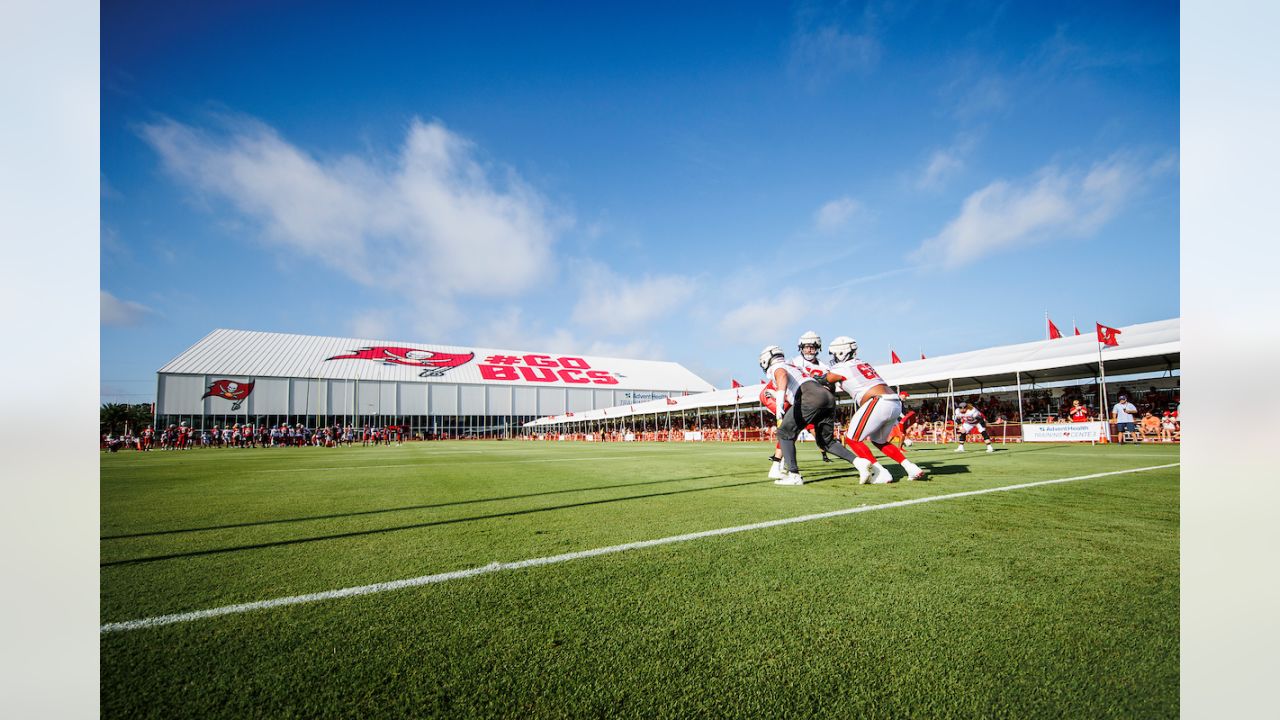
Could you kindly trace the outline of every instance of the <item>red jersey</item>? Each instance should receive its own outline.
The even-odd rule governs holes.
[[[1074,406],[1069,410],[1069,414],[1071,422],[1085,422],[1089,420],[1089,411],[1087,407],[1083,406]]]

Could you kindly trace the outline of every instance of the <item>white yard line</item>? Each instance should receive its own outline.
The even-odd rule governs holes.
[[[712,537],[861,513],[992,493],[1024,489],[1111,476],[1178,467],[1180,463],[1167,464],[1040,481],[884,503],[698,532],[506,563],[495,562],[485,566],[450,572],[302,595],[225,606],[203,610],[105,624],[100,626],[100,634],[142,629],[258,610],[373,594],[473,577],[503,571],[548,565],[604,555]]]

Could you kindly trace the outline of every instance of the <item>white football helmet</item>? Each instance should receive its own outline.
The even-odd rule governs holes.
[[[810,362],[815,362],[822,348],[822,339],[815,331],[808,331],[798,338],[798,349],[803,357]]]
[[[834,362],[845,362],[853,359],[856,355],[858,347],[856,341],[849,337],[845,336],[841,336],[832,341],[829,352],[831,357]]]
[[[762,370],[767,370],[775,361],[785,361],[785,354],[780,346],[772,345],[763,349],[759,356],[759,363]]]

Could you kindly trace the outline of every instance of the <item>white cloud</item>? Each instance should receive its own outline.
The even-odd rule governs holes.
[[[796,28],[791,36],[789,65],[791,74],[802,77],[811,90],[852,72],[867,72],[877,65],[882,53],[882,46],[874,30],[874,15],[869,3],[864,9],[858,30],[849,29],[847,20],[813,6],[801,8],[796,17]]]
[[[727,338],[732,338],[735,343],[748,343],[762,347],[772,344],[778,344],[785,348],[790,344],[783,334],[799,320],[811,316],[810,303],[797,293],[787,292],[776,297],[748,302],[726,313],[719,323],[719,330]]]
[[[633,280],[620,276],[599,263],[583,262],[577,274],[582,283],[578,301],[572,313],[572,321],[600,333],[625,334],[635,332],[657,319],[679,310],[694,295],[695,285],[691,278],[676,275],[646,276]]]
[[[100,321],[102,325],[111,326],[130,326],[140,324],[149,316],[155,314],[154,310],[140,303],[133,301],[122,300],[104,290],[100,292]]]
[[[349,330],[354,337],[372,339],[387,339],[392,337],[394,324],[390,313],[382,310],[371,310],[358,313],[349,320]]]
[[[817,229],[824,232],[830,232],[844,226],[852,216],[860,210],[860,204],[852,198],[845,196],[826,203],[815,212],[814,223]]]
[[[593,339],[585,340],[563,327],[546,330],[537,321],[526,318],[522,309],[513,305],[503,309],[499,315],[478,329],[475,339],[477,344],[497,348],[568,353],[578,353],[589,356],[640,359],[671,359],[664,356],[664,348],[647,337],[624,342],[610,342]]]
[[[1055,237],[1084,237],[1092,234],[1117,214],[1126,202],[1151,175],[1167,171],[1169,163],[1162,161],[1144,167],[1120,154],[1096,164],[1086,173],[1064,171],[1050,164],[1029,178],[1018,182],[998,180],[973,193],[964,201],[960,214],[946,225],[939,234],[925,241],[911,256],[918,262],[939,262],[949,267],[957,267],[999,250],[1021,247]]]
[[[936,149],[931,155],[923,170],[920,174],[915,183],[916,188],[924,190],[940,188],[950,179],[963,169],[976,142],[974,135],[963,135],[948,147]]]
[[[392,161],[386,162],[349,155],[323,160],[287,142],[273,129],[255,120],[227,121],[220,132],[208,132],[169,119],[141,127],[141,136],[159,153],[166,171],[190,188],[227,203],[260,227],[262,240],[281,249],[309,256],[341,271],[363,285],[383,288],[407,297],[418,308],[432,309],[436,327],[447,327],[458,318],[446,316],[456,295],[510,296],[545,280],[551,271],[551,248],[565,221],[555,216],[542,197],[512,170],[496,171],[480,162],[475,145],[436,122],[411,121],[404,143]]]

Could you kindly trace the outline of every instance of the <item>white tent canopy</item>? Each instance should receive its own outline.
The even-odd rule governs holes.
[[[1094,377],[1098,374],[1100,356],[1108,375],[1177,370],[1180,363],[1180,318],[1120,327],[1119,346],[1100,348],[1095,333],[1005,346],[881,366],[877,369],[889,384],[909,392],[963,391],[1014,385],[1017,381],[1038,383]],[[640,415],[650,415],[708,408],[720,408],[757,403],[763,382],[752,385],[545,418],[526,423],[525,427],[551,426],[584,421],[601,421]]]

